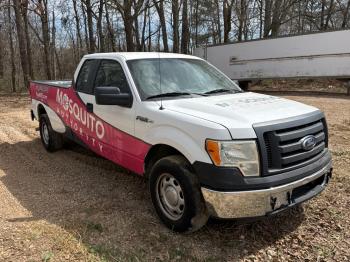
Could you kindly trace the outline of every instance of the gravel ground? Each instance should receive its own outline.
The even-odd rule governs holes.
[[[319,107],[326,112],[330,131],[330,144],[334,160],[334,177],[329,186],[323,194],[302,206],[273,217],[254,222],[226,221],[211,220],[203,229],[190,235],[175,234],[166,229],[159,221],[153,210],[147,188],[147,183],[141,178],[124,171],[107,160],[102,159],[75,145],[71,145],[65,150],[52,154],[46,152],[40,142],[36,122],[32,122],[29,117],[29,99],[24,95],[20,96],[0,95],[0,261],[197,261],[279,261],[284,260],[299,261],[350,261],[350,99],[345,97],[337,97],[293,96],[289,98]]]

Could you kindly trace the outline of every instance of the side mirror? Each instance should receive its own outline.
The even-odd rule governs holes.
[[[132,100],[132,95],[129,93],[121,93],[119,88],[117,87],[96,87],[95,90],[95,95],[96,103],[99,105],[116,105],[124,107],[131,108],[132,106],[133,98]]]

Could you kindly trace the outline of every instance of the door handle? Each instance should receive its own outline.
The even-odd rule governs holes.
[[[87,112],[92,113],[93,113],[93,104],[89,103],[87,103],[86,106]]]

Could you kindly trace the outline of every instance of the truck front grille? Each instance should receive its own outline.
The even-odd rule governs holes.
[[[325,142],[325,134],[323,125],[322,121],[318,121],[313,123],[306,125],[288,129],[284,129],[275,131],[267,132],[264,134],[264,138],[268,153],[268,163],[269,169],[279,169],[289,167],[308,160],[311,159],[323,151],[326,147]],[[312,150],[308,151],[303,149],[301,139],[309,135],[314,135],[316,138],[316,146]]]
[[[318,115],[318,117],[314,116],[279,124],[266,125],[260,124],[254,127],[257,134],[261,155],[263,175],[271,175],[288,171],[308,164],[320,158],[323,154],[328,146],[328,141],[327,126],[323,115]],[[303,149],[302,139],[309,136],[314,136],[317,144],[310,150]]]

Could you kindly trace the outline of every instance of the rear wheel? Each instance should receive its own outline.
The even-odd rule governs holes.
[[[207,223],[208,216],[205,204],[201,192],[199,183],[196,175],[191,172],[191,167],[187,160],[181,156],[169,156],[162,159],[155,163],[151,171],[149,183],[152,200],[153,204],[158,215],[165,225],[169,228],[177,232],[194,231],[199,229]]]
[[[45,114],[41,114],[43,115],[40,115],[39,123],[39,127],[41,139],[43,145],[47,151],[52,152],[56,151],[62,148],[63,144],[63,139],[62,135],[58,133],[53,130],[49,119],[47,115]]]

